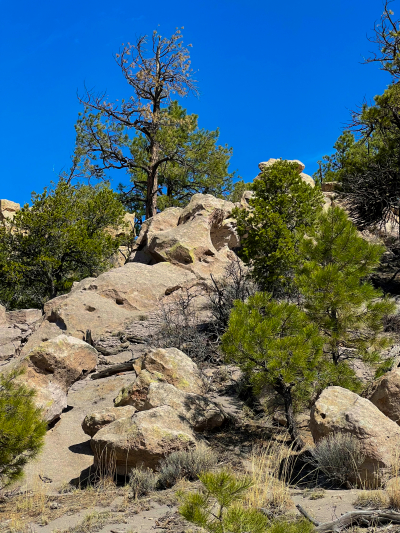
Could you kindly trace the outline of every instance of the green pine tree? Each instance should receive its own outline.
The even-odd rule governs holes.
[[[23,468],[29,460],[33,459],[40,451],[44,443],[43,439],[48,425],[41,419],[41,412],[35,405],[33,399],[35,394],[33,390],[29,389],[18,379],[22,372],[17,370],[5,375],[0,375],[0,490],[23,475]]]
[[[318,329],[296,305],[285,302],[279,304],[269,293],[257,293],[245,302],[236,301],[230,317],[228,329],[222,338],[222,348],[226,356],[227,361],[236,364],[243,370],[257,393],[268,383],[284,401],[288,430],[294,442],[298,445],[302,444],[294,419],[294,402],[299,404],[310,399],[320,380],[319,374],[326,376],[331,365],[324,360],[322,351],[323,339],[319,334]]]
[[[247,476],[237,476],[226,470],[215,473],[209,472],[201,474],[199,478],[203,486],[201,492],[185,494],[180,494],[183,503],[179,509],[180,514],[187,520],[211,533],[240,533],[244,532],[253,533],[266,533],[269,520],[259,511],[245,508],[238,504],[252,484],[251,478]]]
[[[319,329],[325,340],[325,349],[335,365],[354,359],[361,359],[368,364],[376,364],[380,361],[379,352],[389,344],[389,338],[382,334],[383,326],[382,320],[384,316],[393,313],[395,309],[394,302],[384,297],[381,291],[374,288],[367,278],[379,264],[384,248],[379,245],[370,243],[358,235],[357,230],[340,207],[332,207],[322,214],[316,226],[308,231],[301,244],[300,251],[304,259],[296,277],[296,281],[304,300],[303,305],[310,319]]]
[[[241,501],[252,484],[250,476],[238,476],[226,470],[216,472],[206,472],[199,476],[202,486],[198,493],[178,493],[182,503],[179,509],[180,514],[188,521],[210,533],[311,533],[314,529],[312,524],[304,519],[290,522],[284,519],[270,520],[258,509],[244,507]]]
[[[255,197],[250,199],[250,211],[238,209],[234,212],[238,225],[238,231],[241,238],[242,247],[239,253],[244,262],[251,266],[253,276],[262,289],[276,294],[282,287],[287,289],[291,284],[293,269],[298,259],[297,249],[299,238],[314,222],[323,203],[322,196],[318,187],[314,189],[304,182],[299,175],[298,168],[296,164],[285,161],[279,161],[271,166],[264,169],[259,179],[255,180],[251,187]]]
[[[74,187],[61,180],[55,187],[40,194],[32,193],[32,206],[25,205],[15,216],[12,222],[0,225],[0,302],[11,308],[41,307],[47,300],[69,291],[74,281],[98,274],[111,266],[110,259],[119,248],[119,239],[113,236],[112,230],[120,229],[123,224],[124,209],[116,194],[104,185],[93,188],[88,186]]]

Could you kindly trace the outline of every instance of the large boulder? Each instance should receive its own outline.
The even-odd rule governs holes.
[[[400,425],[400,368],[395,368],[395,369],[385,374],[373,383],[369,396],[369,400],[383,413],[389,418]]]
[[[123,388],[115,399],[113,405],[118,406],[131,405],[140,410],[145,409],[149,387],[153,383],[164,382],[174,385],[178,390],[200,394],[203,392],[204,384],[197,366],[186,354],[175,348],[162,349],[160,348],[151,350],[145,354],[142,363],[141,368],[135,380],[129,385]]]
[[[154,382],[149,385],[147,395],[141,407],[144,410],[152,409],[166,405],[174,409],[175,412],[184,417],[195,431],[202,431],[211,430],[222,425],[226,418],[222,410],[213,402],[201,395],[181,391],[172,385],[164,382]]]
[[[97,364],[97,351],[91,346],[83,341],[70,336],[62,335],[42,343],[30,352],[29,356],[20,356],[1,367],[1,372],[6,374],[16,368],[21,368],[25,371],[18,379],[36,392],[35,401],[36,405],[43,410],[43,418],[49,423],[58,418],[67,406],[67,394],[72,384],[86,376],[90,371],[94,370]]]
[[[175,451],[190,449],[196,445],[196,439],[188,423],[172,408],[167,405],[153,409],[137,413],[130,417],[122,418],[105,426],[96,433],[91,441],[95,465],[112,469],[116,468],[116,472],[121,475],[128,475],[132,467],[139,465],[152,468],[156,468],[160,460]]]
[[[96,349],[85,342],[72,336],[61,335],[57,337],[42,343],[31,351],[29,358],[32,364],[38,372],[51,376],[51,380],[57,382],[66,392],[75,381],[84,377],[96,368],[98,361],[98,355]]]
[[[31,326],[39,322],[42,318],[43,314],[40,309],[19,309],[21,310],[10,311],[6,313],[6,317],[8,324],[12,325],[15,324],[25,324]]]
[[[158,373],[151,373],[146,370],[141,370],[133,382],[123,387],[119,392],[117,396],[114,400],[115,407],[128,406],[133,406],[138,410],[142,410],[146,402],[148,390],[151,384],[160,381],[164,383],[165,379],[163,375]]]
[[[398,425],[387,417],[374,405],[367,399],[363,398],[348,390],[334,385],[324,390],[315,404],[311,411],[310,428],[315,442],[333,433],[341,432],[350,434],[357,438],[360,444],[362,452],[365,458],[360,470],[361,482],[367,485],[375,485],[379,482],[380,474],[380,469],[391,467],[394,455],[400,444],[400,429]]]
[[[116,420],[133,416],[136,412],[135,408],[131,406],[126,406],[122,407],[112,407],[97,411],[90,414],[85,417],[82,423],[82,428],[85,433],[91,437],[92,437],[101,429],[107,425],[110,424]]]
[[[158,373],[164,376],[165,380],[180,390],[199,394],[203,392],[204,387],[204,383],[198,368],[196,364],[185,354],[176,348],[169,348],[165,349],[158,348],[149,351],[144,358],[142,365],[142,369],[144,369],[151,373]]]
[[[230,216],[235,204],[206,194],[195,194],[184,209],[172,208],[153,217],[140,233],[131,261],[152,264],[162,262],[168,262],[193,273],[200,279],[209,279],[210,274],[217,276],[222,275],[227,265],[234,257],[230,250],[239,246],[239,240],[236,230],[236,221]]]

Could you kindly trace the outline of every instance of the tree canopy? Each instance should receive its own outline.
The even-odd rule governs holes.
[[[110,258],[118,250],[119,240],[112,235],[112,230],[120,227],[123,223],[124,209],[116,194],[103,184],[93,188],[89,186],[74,187],[61,180],[53,189],[46,189],[40,194],[32,193],[32,206],[25,205],[15,216],[12,223],[4,223],[0,228],[0,301],[9,308],[41,307],[47,300],[69,291],[74,281],[98,274],[110,266]]]
[[[395,308],[393,301],[383,297],[382,291],[375,289],[366,278],[378,267],[384,247],[368,242],[357,234],[357,230],[342,208],[332,207],[321,215],[316,225],[308,230],[299,247],[301,260],[296,279],[297,285],[303,298],[302,304],[310,320],[318,326],[325,340],[325,349],[336,366],[342,361],[360,359],[371,364],[379,362],[379,352],[388,345],[389,339],[383,335],[383,317],[394,312]]]
[[[274,292],[278,291],[291,283],[293,268],[298,260],[297,253],[297,246],[299,239],[306,230],[314,224],[323,201],[322,196],[318,187],[314,189],[302,180],[296,164],[285,161],[278,161],[271,166],[264,168],[260,176],[252,185],[253,197],[249,200],[250,210],[236,209],[235,215],[242,246],[239,253],[244,262],[251,267],[253,276],[261,288]]]
[[[162,38],[155,30],[149,40],[147,36],[140,37],[132,44],[128,43],[116,57],[116,61],[130,88],[131,94],[127,97],[110,103],[104,94],[97,95],[91,90],[79,99],[85,108],[76,125],[77,139],[70,179],[76,174],[88,177],[104,178],[106,172],[113,169],[123,169],[128,173],[133,185],[123,198],[134,209],[139,208],[139,217],[144,209],[145,218],[153,217],[159,208],[179,204],[194,192],[212,192],[219,195],[229,191],[232,176],[227,170],[232,149],[217,145],[219,130],[211,131],[197,128],[197,115],[190,115],[173,100],[173,95],[184,97],[191,93],[197,94],[197,88],[190,65],[190,55],[188,47],[183,47],[181,30],[177,30],[170,38]]]
[[[318,382],[318,374],[322,364],[322,351],[323,339],[320,335],[317,327],[297,305],[274,300],[269,293],[257,293],[244,302],[236,301],[229,320],[228,328],[222,339],[222,347],[228,362],[238,364],[258,393],[268,383],[284,401],[288,429],[291,436],[295,442],[301,443],[294,419],[293,402],[300,403],[305,400],[309,400]]]
[[[218,197],[226,197],[232,192],[232,179],[235,173],[229,173],[228,168],[232,150],[226,146],[217,145],[219,130],[211,131],[198,128],[198,116],[194,114],[190,115],[175,100],[167,109],[163,110],[163,116],[158,137],[160,154],[165,159],[158,168],[158,191],[157,208],[162,210],[168,207],[182,206],[187,204],[193,194],[197,193],[212,194]],[[118,186],[121,193],[121,199],[131,212],[135,212],[137,220],[145,215],[147,175],[142,169],[133,169],[130,173],[131,186]],[[142,161],[145,165],[148,158],[150,144],[146,136],[140,133],[130,141],[129,149],[132,157],[136,162]],[[173,159],[168,158],[171,153],[177,154]]]

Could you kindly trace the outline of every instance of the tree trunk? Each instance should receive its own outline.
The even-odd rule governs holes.
[[[294,447],[296,449],[301,449],[304,447],[304,443],[299,433],[295,420],[293,408],[293,400],[292,396],[291,391],[292,386],[285,383],[282,378],[280,378],[276,391],[280,394],[284,401],[285,412],[287,424],[287,428],[290,436],[293,441]]]
[[[158,181],[158,171],[153,162],[155,162],[157,156],[152,154],[152,160],[151,169],[148,177],[147,184],[146,207],[146,219],[153,217],[157,214],[157,203]]]

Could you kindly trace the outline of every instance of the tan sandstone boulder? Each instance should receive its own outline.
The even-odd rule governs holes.
[[[142,368],[151,373],[158,373],[162,375],[168,383],[174,385],[177,389],[198,394],[202,394],[204,387],[204,383],[197,365],[185,354],[176,348],[169,348],[165,349],[158,348],[149,351],[143,359]]]
[[[3,325],[5,326],[0,326],[0,361],[5,361],[15,356],[21,345],[21,330],[8,325]]]
[[[0,200],[0,221],[10,221],[14,218],[16,211],[17,213],[20,209],[20,204],[5,199],[1,199],[3,200]]]
[[[338,432],[349,433],[353,435],[359,440],[365,459],[362,465],[360,474],[362,482],[371,485],[377,484],[380,477],[379,469],[389,467],[393,459],[393,455],[400,444],[400,429],[397,424],[388,418],[374,405],[368,400],[344,388],[333,386],[324,390],[312,409],[310,421],[310,428],[315,442],[330,434]]]
[[[139,465],[152,468],[156,467],[161,459],[175,451],[190,449],[196,445],[196,439],[188,423],[169,406],[165,406],[137,413],[132,416],[117,420],[99,430],[91,441],[95,465],[100,465],[105,469],[109,463],[116,466],[117,473],[121,475],[128,475],[132,467]]]
[[[130,261],[151,264],[167,262],[193,273],[200,279],[209,279],[210,275],[219,276],[223,274],[227,265],[233,258],[231,250],[239,245],[239,240],[236,230],[236,221],[230,216],[235,204],[206,194],[195,194],[185,208],[172,208],[157,215],[143,228],[136,243],[136,248]]]
[[[149,387],[153,383],[164,382],[174,385],[178,390],[200,394],[203,392],[204,384],[197,366],[186,354],[175,348],[162,349],[161,348],[148,351],[142,360],[142,367],[135,380],[129,385],[123,388],[115,399],[113,405],[118,406],[131,405],[140,410],[145,409]]]
[[[369,400],[383,413],[389,418],[400,425],[400,368],[395,368],[395,369],[383,375],[382,377],[375,381],[371,388],[371,392],[369,396]]]
[[[131,406],[126,406],[122,407],[112,407],[91,413],[85,417],[82,423],[82,428],[85,433],[91,437],[92,437],[101,429],[107,425],[119,419],[133,416],[136,412],[135,408]]]
[[[43,321],[38,329],[29,339],[27,345],[23,348],[22,353],[27,354],[42,341],[50,339],[64,333],[85,340],[86,331],[91,330],[94,339],[106,333],[122,329],[127,324],[140,317],[143,311],[153,310],[157,308],[162,298],[185,286],[196,282],[196,275],[168,263],[162,263],[150,266],[138,263],[129,263],[121,267],[116,268],[102,274],[97,278],[89,278],[75,285],[70,293],[55,298],[45,304]]]
[[[43,315],[42,311],[39,309],[19,309],[21,310],[10,311],[6,313],[6,317],[8,324],[26,324],[31,326],[37,323],[42,319]]]
[[[174,409],[175,412],[184,417],[195,431],[202,431],[211,430],[222,425],[226,418],[222,410],[216,404],[205,397],[200,395],[181,391],[172,385],[164,382],[154,382],[149,385],[147,395],[141,409],[146,410],[167,405]]]
[[[57,382],[66,392],[75,381],[84,377],[96,368],[98,360],[97,350],[85,342],[72,336],[61,335],[57,337],[42,343],[31,351],[29,358],[32,364],[38,371],[47,375],[51,375],[51,380]]]

